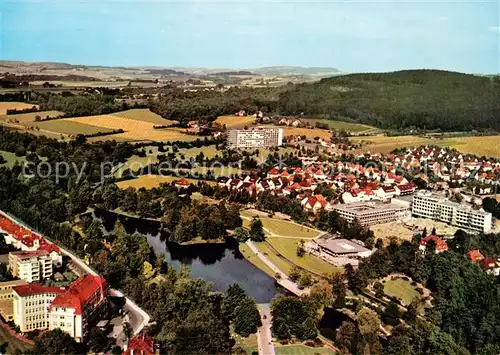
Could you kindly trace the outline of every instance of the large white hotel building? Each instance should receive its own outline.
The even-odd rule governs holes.
[[[283,128],[253,128],[255,129],[241,130],[230,130],[228,133],[228,146],[232,148],[267,148],[281,146],[283,141]]]
[[[491,231],[492,223],[492,214],[481,209],[475,209],[470,206],[450,201],[441,195],[426,191],[419,191],[414,197],[412,205],[412,214],[417,217],[429,218],[435,220],[441,221],[462,228],[488,233]]]

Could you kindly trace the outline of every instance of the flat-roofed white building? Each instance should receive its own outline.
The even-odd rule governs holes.
[[[481,209],[476,209],[469,205],[453,202],[438,194],[426,191],[419,191],[414,197],[412,205],[412,214],[417,217],[429,218],[435,220],[441,221],[461,228],[479,231],[485,233],[490,233],[492,224],[492,214]]]
[[[230,130],[228,133],[228,146],[232,148],[265,148],[281,146],[283,141],[283,128],[253,128],[255,129],[241,130]]]
[[[359,242],[338,238],[330,237],[328,235],[311,240],[305,244],[305,250],[310,253],[317,256],[334,265],[343,265],[350,264],[356,267],[359,259],[368,257],[374,252],[371,250],[366,248]]]
[[[45,329],[49,328],[49,316],[48,309],[51,303],[56,297],[58,295],[63,293],[64,289],[56,287],[49,287],[36,283],[33,283],[24,285],[13,287],[13,303],[14,313],[13,320],[15,324],[19,326],[21,332],[27,332],[39,329]]]
[[[333,205],[333,209],[342,217],[351,223],[355,220],[357,220],[363,225],[367,226],[392,222],[405,219],[411,217],[410,204],[405,201],[392,199],[394,200],[387,202],[375,201]]]
[[[37,250],[35,251],[18,251],[9,253],[9,268],[13,276],[20,278],[28,282],[33,282],[42,280],[51,277],[53,272],[53,265],[51,256],[47,251],[41,250]]]

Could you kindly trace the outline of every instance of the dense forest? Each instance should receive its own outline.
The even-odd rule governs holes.
[[[324,115],[332,119],[336,119],[354,121],[389,129],[400,129],[411,128],[445,130],[500,129],[500,81],[498,77],[491,78],[437,70],[410,70],[388,73],[366,74],[355,74],[324,79],[316,83],[298,85],[280,95],[277,111],[282,114]]]

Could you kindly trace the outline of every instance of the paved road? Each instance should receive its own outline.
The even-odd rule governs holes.
[[[301,290],[298,285],[294,282],[290,280],[286,274],[281,270],[262,253],[258,249],[255,245],[253,241],[249,240],[246,243],[249,247],[255,254],[258,257],[270,268],[276,273],[280,275],[280,278],[276,280],[279,284],[291,292],[295,294],[300,296],[305,294],[309,294],[310,289],[306,288]]]
[[[258,346],[259,354],[264,355],[274,355],[275,353],[274,346],[272,342],[271,326],[272,320],[271,311],[268,305],[260,310],[262,325],[258,330]]]

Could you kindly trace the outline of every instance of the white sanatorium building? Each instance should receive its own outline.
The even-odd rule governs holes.
[[[468,205],[452,202],[440,195],[426,191],[419,191],[414,197],[412,205],[412,214],[417,217],[429,218],[435,220],[441,221],[458,227],[489,233],[492,226],[492,214],[481,209],[475,209]]]
[[[280,146],[282,145],[283,137],[283,128],[253,128],[255,129],[241,130],[230,130],[228,133],[228,146],[232,148],[266,148]]]
[[[333,209],[342,217],[351,223],[355,220],[358,220],[360,224],[367,226],[392,222],[405,219],[411,216],[410,208],[410,204],[405,201],[394,199],[390,202],[375,201],[333,205]]]

